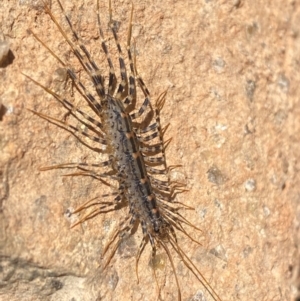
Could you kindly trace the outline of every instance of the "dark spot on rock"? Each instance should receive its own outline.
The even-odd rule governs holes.
[[[246,88],[246,95],[248,99],[252,102],[253,101],[253,97],[256,89],[256,85],[255,81],[251,80],[247,80],[245,90]]]
[[[207,172],[208,176],[208,180],[213,183],[219,185],[223,184],[226,180],[226,176],[215,166],[212,166]]]
[[[52,279],[51,281],[51,285],[55,290],[59,290],[62,289],[63,285],[64,284],[60,281],[56,279]]]

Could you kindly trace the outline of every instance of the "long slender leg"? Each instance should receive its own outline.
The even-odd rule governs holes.
[[[29,109],[29,111],[30,111],[40,117],[67,130],[73,134],[77,137],[75,133],[79,133],[93,141],[103,145],[107,145],[107,140],[105,139],[99,138],[101,137],[91,135],[88,131],[86,133],[84,130],[80,129],[77,128],[72,125],[68,125],[68,124],[50,116],[46,115],[43,114]]]
[[[66,33],[62,28],[46,3],[45,5],[45,9],[69,45],[72,51],[77,58],[80,63],[92,80],[96,91],[101,100],[105,97],[104,84],[103,77],[99,69],[96,64],[92,59],[88,51],[81,40],[79,36],[74,29],[71,22],[64,9],[60,1],[58,0],[57,1],[64,16],[72,33],[75,40],[74,44],[68,37]]]
[[[99,104],[91,93],[83,84],[77,77],[75,73],[72,71],[71,67],[60,59],[38,36],[31,30],[28,30],[42,46],[46,48],[49,52],[63,67],[67,69],[67,72],[70,77],[73,81],[77,89],[82,96],[89,105],[98,116],[100,111],[101,112],[102,108],[100,104]],[[30,77],[25,74],[23,75],[25,76],[31,80],[36,84],[40,86],[42,86],[41,85]]]
[[[43,171],[55,169],[61,169],[80,168],[96,168],[108,166],[111,164],[111,160],[107,160],[109,161],[106,161],[98,163],[75,163],[71,162],[67,163],[63,163],[55,165],[39,168],[40,171]]]
[[[102,124],[81,110],[76,108],[74,105],[64,98],[63,98],[51,90],[42,85],[41,84],[30,77],[26,75],[24,75],[32,81],[37,85],[44,89],[46,92],[50,94],[60,103],[78,120],[84,125],[89,127],[89,125],[80,120],[76,114],[77,113],[78,113],[82,116],[90,123],[96,126],[99,130],[102,129]],[[90,127],[90,129],[96,132],[96,130]],[[101,133],[102,137],[105,134]],[[97,133],[99,133],[98,130]]]
[[[129,62],[130,67],[129,76],[129,92],[124,102],[127,108],[130,108],[130,105],[134,105],[132,106],[135,107],[136,101],[136,88],[135,71],[131,50],[131,43],[132,27],[133,13],[134,7],[132,3],[132,6],[129,25],[128,27],[127,46],[127,54]]]
[[[127,95],[128,85],[128,80],[126,68],[122,51],[121,46],[119,42],[117,33],[113,23],[112,15],[111,0],[109,0],[109,15],[110,19],[109,24],[110,30],[112,31],[113,35],[118,51],[119,58],[119,62],[121,77],[121,81],[118,87],[117,93],[115,97],[118,99],[121,99],[123,93]],[[113,95],[113,91],[109,91],[109,95]],[[97,1],[99,4],[99,0]]]
[[[147,243],[147,236],[144,236],[140,244],[139,249],[136,255],[136,272],[137,282],[139,282],[138,265],[140,257]]]
[[[100,13],[100,9],[99,0],[97,0],[97,18],[99,33],[101,40],[101,46],[105,54],[109,67],[109,80],[108,89],[107,93],[110,95],[113,95],[114,93],[115,88],[117,79],[116,78],[114,67],[109,53],[108,48],[106,44],[104,35],[101,23]],[[111,21],[111,1],[109,1],[110,19]]]

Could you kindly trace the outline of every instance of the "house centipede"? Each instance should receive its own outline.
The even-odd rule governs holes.
[[[128,207],[128,214],[120,223],[103,252],[103,271],[107,268],[122,242],[132,234],[134,227],[141,225],[143,237],[136,255],[136,275],[139,280],[138,270],[139,260],[147,244],[151,245],[152,250],[151,261],[155,260],[157,247],[163,249],[168,259],[172,269],[177,289],[178,300],[181,300],[181,290],[171,251],[175,254],[194,275],[215,301],[221,301],[221,299],[196,266],[179,245],[176,232],[180,232],[193,242],[199,243],[186,231],[184,225],[199,231],[196,226],[190,223],[178,210],[190,207],[175,201],[176,195],[185,191],[183,184],[170,180],[170,171],[179,166],[167,166],[165,151],[171,140],[165,140],[164,135],[169,125],[162,128],[160,122],[160,113],[166,101],[166,92],[161,93],[153,106],[149,90],[137,70],[136,57],[133,53],[131,41],[133,13],[134,9],[132,3],[127,40],[127,58],[129,69],[126,65],[123,53],[112,17],[112,6],[109,0],[109,27],[117,52],[120,72],[119,83],[101,23],[99,0],[97,0],[97,21],[102,50],[106,59],[109,70],[108,78],[103,75],[84,44],[80,36],[76,31],[61,2],[57,0],[59,8],[64,17],[72,37],[71,39],[56,18],[49,5],[43,1],[44,10],[50,17],[69,46],[71,52],[77,60],[81,68],[92,83],[94,91],[90,92],[71,66],[65,62],[38,37],[34,32],[30,31],[37,41],[44,46],[66,71],[76,92],[78,92],[93,114],[93,116],[79,108],[68,99],[45,86],[27,75],[25,76],[55,99],[67,113],[84,126],[84,130],[64,121],[33,110],[29,111],[42,118],[69,132],[81,142],[83,137],[87,138],[98,145],[97,151],[101,150],[108,155],[108,160],[97,163],[71,162],[41,168],[40,170],[61,169],[76,169],[80,171],[68,175],[90,176],[113,188],[114,192],[108,195],[114,199],[108,202],[97,202],[93,199],[87,201],[74,210],[73,214],[87,212],[71,227],[73,227],[109,210],[114,211],[123,206]],[[136,108],[138,88],[144,99],[139,109]],[[108,172],[99,173],[95,168],[109,168]],[[158,288],[158,298],[160,295],[160,288],[156,278],[155,267],[153,272]],[[114,186],[107,182],[107,178],[115,182]],[[106,89],[105,83],[108,79],[108,84]]]

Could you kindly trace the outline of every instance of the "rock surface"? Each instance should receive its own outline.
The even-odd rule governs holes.
[[[167,101],[162,114],[162,124],[172,123],[166,135],[174,138],[167,152],[168,164],[183,164],[173,173],[175,178],[186,183],[189,191],[178,196],[179,201],[196,208],[183,213],[188,219],[202,229],[203,233],[193,233],[203,246],[191,244],[189,240],[179,236],[179,243],[223,300],[297,300],[299,256],[299,216],[300,108],[299,103],[300,83],[300,1],[263,1],[135,0],[133,34],[136,45],[138,69],[154,98],[167,89]],[[110,192],[103,184],[86,177],[66,177],[64,170],[39,171],[40,167],[59,163],[81,161],[101,161],[102,157],[90,151],[69,133],[33,115],[27,108],[63,119],[61,109],[52,97],[25,77],[22,72],[60,93],[70,92],[72,88],[58,62],[26,30],[31,29],[66,62],[74,60],[69,50],[39,1],[20,0],[16,3],[8,0],[2,0],[0,8],[1,40],[9,45],[10,51],[0,70],[0,300],[155,300],[157,292],[149,262],[151,251],[148,245],[139,265],[140,283],[135,280],[135,253],[141,241],[141,235],[139,231],[119,249],[105,275],[100,273],[101,253],[123,212],[113,212],[99,216],[72,229],[66,212],[87,200]],[[66,5],[66,11],[80,32],[87,46],[102,68],[106,63],[101,53],[95,14],[96,1],[88,0]],[[181,285],[183,300],[212,300],[207,292],[182,263],[177,261],[176,268]],[[123,50],[126,43],[130,1],[113,1],[113,13]],[[166,259],[161,256],[161,271],[162,300],[176,300],[177,294],[175,282]],[[107,2],[101,0],[101,15],[104,25],[108,22]],[[53,1],[53,12],[59,16],[57,4]],[[116,50],[112,50],[112,58],[116,59]],[[108,44],[113,47],[113,41],[110,37]]]

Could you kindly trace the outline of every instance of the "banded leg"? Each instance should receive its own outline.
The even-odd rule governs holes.
[[[165,163],[165,159],[162,155],[162,157],[157,157],[143,156],[144,158],[145,163],[150,164],[160,164]]]
[[[66,123],[59,120],[50,116],[28,109],[30,111],[36,115],[46,120],[51,123],[68,131],[72,134],[83,143],[86,145],[75,133],[79,133],[84,136],[90,139],[90,140],[100,144],[103,145],[103,149],[102,150],[106,149],[107,141],[106,139],[100,138],[97,136],[90,135],[89,133],[75,127],[71,125],[66,124]],[[95,149],[95,151],[102,151],[99,149]],[[92,149],[94,148],[89,147]]]
[[[96,209],[94,209],[87,213],[82,217],[74,224],[70,227],[72,228],[88,220],[93,218],[98,215],[116,210],[119,204],[120,203],[116,201],[118,197],[117,193],[113,193],[111,194],[106,194],[99,196],[101,197],[96,197],[90,200],[89,200],[75,209],[71,214],[75,214],[81,212],[81,211],[85,211],[91,208],[96,207]],[[113,202],[95,201],[96,199],[103,198],[111,196],[114,196],[117,195],[114,200],[116,200]]]
[[[113,24],[112,13],[111,0],[109,0],[109,19],[110,17],[109,26],[111,31],[112,31],[115,43],[117,47],[119,58],[119,64],[121,77],[121,81],[118,87],[117,93],[115,97],[118,99],[122,99],[122,94],[128,95],[128,80],[126,68],[124,58],[122,51],[121,46],[118,39],[118,36]],[[109,95],[113,95],[113,91],[109,91]],[[99,4],[99,0],[97,0],[98,6]]]
[[[131,224],[129,220],[131,215],[127,215],[119,225],[114,234],[112,238],[106,246],[102,254],[103,258],[107,252],[110,248],[112,248],[111,252],[104,265],[104,270],[106,269],[121,243],[122,243],[122,240],[126,238],[132,230],[135,224]]]
[[[130,114],[130,116],[132,120],[136,119],[144,114],[144,113],[148,107],[148,105],[151,109],[152,108],[151,106],[150,99],[147,97],[144,101],[138,112],[137,112]]]
[[[106,57],[109,67],[109,80],[108,89],[107,93],[110,95],[113,95],[116,87],[117,78],[116,77],[114,67],[109,53],[108,48],[106,44],[104,35],[101,23],[100,13],[100,9],[99,0],[97,0],[97,18],[99,33],[101,41],[101,46]],[[111,1],[109,1],[109,5],[110,23],[112,19],[111,5]],[[124,65],[124,60],[123,63]]]
[[[135,107],[136,101],[136,89],[135,72],[134,65],[132,57],[131,48],[131,40],[132,30],[133,10],[134,8],[132,3],[132,6],[129,25],[128,27],[127,46],[127,54],[129,62],[130,67],[129,76],[129,92],[127,96],[124,101],[126,108],[130,109],[131,104],[134,108]]]
[[[136,130],[135,128],[135,133],[138,135],[144,134],[150,131],[153,131],[157,129],[158,128],[158,124],[156,122],[152,124],[143,129],[137,128]]]
[[[153,110],[150,99],[151,99],[149,90],[147,88],[137,71],[136,61],[136,57],[134,55],[134,60],[132,60],[132,56],[130,48],[131,33],[131,31],[129,36],[128,34],[128,56],[130,60],[130,65],[131,73],[133,73],[138,82],[140,87],[142,90],[145,97],[145,99],[142,105],[138,111],[134,113],[130,114],[132,120],[137,119],[137,118],[142,116],[145,112],[148,107],[150,108],[150,111],[154,111]]]
[[[48,93],[50,94],[69,111],[69,113],[73,116],[85,126],[98,135],[103,137],[104,133],[98,131],[103,128],[102,124],[81,110],[76,108],[76,107],[67,100],[63,98],[51,90],[34,80],[30,77],[26,75],[24,75],[28,78],[43,89]],[[96,126],[98,129],[93,128],[90,124],[88,124],[80,119],[75,113],[79,113],[86,120],[90,123]]]
[[[153,110],[150,99],[151,99],[149,90],[147,88],[137,71],[136,61],[136,57],[134,57],[134,62],[133,64],[135,77],[137,80],[141,89],[142,89],[145,99],[143,103],[138,112],[137,112],[130,114],[130,115],[132,119],[133,120],[143,115],[147,108],[149,107],[152,112]]]
[[[55,169],[65,169],[76,168],[80,169],[85,168],[96,168],[103,167],[111,165],[112,160],[107,160],[109,161],[106,161],[98,163],[91,163],[93,164],[87,163],[75,163],[71,162],[69,163],[65,163],[39,168],[40,171],[45,171]]]
[[[169,144],[171,140],[172,139],[168,139],[165,143],[163,137],[165,133],[169,126],[169,124],[165,127],[162,129],[160,125],[160,112],[162,109],[164,105],[165,101],[166,92],[163,92],[158,98],[156,102],[156,107],[154,111],[155,115],[156,122],[150,126],[144,129],[144,132],[147,132],[149,128],[150,130],[155,129],[155,131],[151,134],[147,136],[139,135],[138,137],[139,139],[142,143],[150,141],[156,138],[158,138],[159,144],[160,142],[163,146],[161,149],[162,158],[155,157],[151,158],[146,156],[146,163],[156,163],[160,162],[164,167],[164,169],[167,169],[165,155],[165,150],[166,148]],[[146,86],[142,89],[147,93],[147,88]],[[143,81],[139,84],[144,85]],[[147,147],[151,148],[151,144]]]
[[[99,104],[91,93],[86,88],[81,81],[77,78],[76,74],[72,71],[71,67],[69,66],[58,57],[37,35],[31,30],[29,30],[29,31],[40,44],[49,51],[49,52],[63,67],[67,69],[68,76],[72,79],[78,91],[93,110],[98,116],[102,109],[102,108],[100,104]],[[30,77],[25,74],[22,74],[38,85],[41,86],[41,85]]]
[[[104,84],[103,77],[99,69],[96,64],[91,57],[90,54],[84,45],[79,36],[74,29],[72,24],[63,7],[60,1],[61,0],[57,0],[57,1],[70,29],[75,40],[75,44],[69,39],[66,33],[60,25],[47,4],[45,4],[45,9],[57,27],[60,32],[63,36],[81,65],[85,70],[90,77],[94,85],[96,91],[101,100],[105,97]]]

